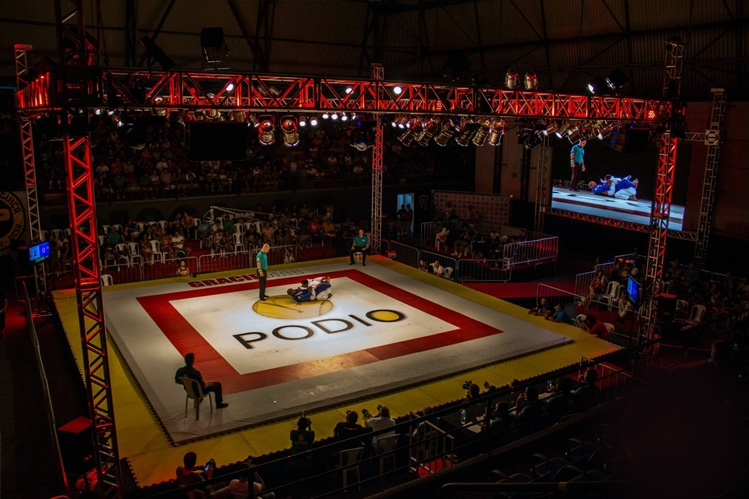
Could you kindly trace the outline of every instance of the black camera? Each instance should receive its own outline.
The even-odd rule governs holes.
[[[371,413],[366,409],[367,408],[361,410],[362,414],[364,417],[364,418],[368,419],[372,417]]]
[[[497,388],[496,386],[491,384],[487,381],[484,382],[484,387],[487,389],[492,390],[496,390]]]
[[[466,390],[470,389],[470,388],[473,384],[471,380],[470,380],[463,382],[462,388]]]
[[[378,412],[381,411],[382,407],[381,403],[380,405],[377,405],[377,408]]]

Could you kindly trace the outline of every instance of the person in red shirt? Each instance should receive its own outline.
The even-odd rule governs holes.
[[[609,332],[605,324],[592,315],[587,315],[581,324],[582,329],[586,330],[592,334],[597,336],[602,339],[608,339]]]

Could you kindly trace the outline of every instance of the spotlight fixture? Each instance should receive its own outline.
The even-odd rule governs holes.
[[[535,132],[537,133],[531,133],[525,141],[524,146],[527,149],[532,149],[536,147],[542,143],[541,133]]]
[[[338,120],[339,116],[337,112],[333,112],[330,117],[333,120]]]
[[[259,118],[258,123],[258,132],[259,142],[263,145],[272,145],[275,141],[274,133],[275,131],[275,124],[272,116],[268,115],[264,115]]]
[[[569,129],[569,127],[567,123],[563,123],[555,132],[556,136],[559,138],[563,138],[567,133]]]
[[[330,117],[330,116],[328,112],[324,112],[322,115],[322,118],[325,119],[329,119]]]
[[[532,70],[528,70],[524,76],[524,86],[525,90],[530,91],[535,90],[538,86],[538,81],[537,74]]]
[[[307,118],[303,115],[301,115],[298,122],[300,127],[306,127],[307,123]]]
[[[408,117],[404,115],[399,115],[401,116],[397,116],[394,122],[398,127],[402,129],[407,127],[408,123]]]
[[[596,137],[600,140],[603,140],[614,132],[615,128],[614,124],[609,123],[605,123],[600,129],[598,133],[598,137]]]
[[[574,127],[568,131],[567,137],[569,141],[573,144],[575,144],[579,142],[582,138],[582,134],[578,127]]]
[[[229,51],[225,43],[224,32],[220,26],[213,28],[204,28],[201,30],[200,41],[202,49],[203,61],[203,68],[213,64],[219,64],[223,62],[227,59]]]
[[[477,131],[472,140],[475,146],[479,147],[484,145],[490,133],[491,129],[491,123],[488,119],[483,121]]]
[[[317,126],[318,124],[318,119],[316,115],[312,115],[309,119],[309,122],[311,126]]]
[[[436,121],[429,119],[422,128],[422,131],[417,139],[418,144],[425,147],[428,146],[429,141],[433,138],[439,129],[439,126]]]
[[[505,84],[506,88],[510,90],[514,90],[517,86],[518,80],[518,72],[515,68],[511,68],[506,72],[505,79]]]
[[[459,145],[463,147],[467,147],[477,133],[481,125],[477,123],[473,122],[468,122],[463,126],[462,126],[459,134],[455,138],[455,142]]]
[[[401,135],[398,139],[404,146],[408,146],[410,147],[420,133],[422,128],[420,122],[415,122],[406,132]]]
[[[606,83],[611,90],[616,93],[619,93],[623,86],[627,83],[629,79],[625,72],[621,68],[617,68],[615,71],[605,78]]]
[[[349,94],[353,92],[353,87],[349,86],[347,88],[346,86],[345,93],[348,94]]]
[[[551,122],[546,127],[542,132],[546,137],[550,134],[555,133],[558,129],[557,123]]]
[[[280,125],[285,147],[293,147],[299,144],[298,122],[296,118],[292,115],[286,115],[281,120]]]
[[[352,141],[350,145],[357,150],[363,152],[371,147],[369,134],[366,130],[360,129],[354,133],[352,137]]]
[[[232,92],[235,87],[234,83],[230,82],[226,87],[226,91],[228,92]]]
[[[249,113],[247,117],[247,121],[254,127],[258,127],[259,123],[257,117],[254,113]]]
[[[590,93],[594,95],[600,95],[611,94],[612,90],[609,86],[606,79],[601,77],[596,77],[591,81],[587,84],[587,88]]]
[[[395,86],[393,89],[394,94],[396,95],[400,95],[402,92],[402,87],[398,86]]]
[[[495,120],[492,124],[492,128],[488,140],[490,145],[497,147],[501,142],[502,137],[504,133],[505,124],[503,120]]]
[[[450,118],[443,118],[441,123],[439,132],[436,136],[434,140],[440,146],[444,147],[448,144],[449,140],[453,137],[457,130],[453,122]]]
[[[341,115],[341,121],[345,121],[344,122],[348,120],[348,116],[344,111]]]

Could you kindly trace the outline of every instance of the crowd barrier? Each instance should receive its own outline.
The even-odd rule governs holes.
[[[504,245],[503,250],[504,265],[510,268],[522,268],[534,265],[541,265],[549,263],[556,263],[558,255],[558,237],[552,236],[540,239],[523,241]]]
[[[456,273],[456,278],[461,282],[510,282],[512,275],[512,267],[507,265],[505,260],[473,259],[462,259],[458,261],[458,269]]]

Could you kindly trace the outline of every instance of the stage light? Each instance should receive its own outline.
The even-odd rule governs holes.
[[[505,79],[505,84],[506,88],[510,90],[514,90],[517,86],[518,78],[518,73],[516,69],[512,68],[506,72]]]
[[[525,141],[524,146],[527,149],[532,149],[536,147],[542,143],[541,132],[530,133]]]
[[[419,122],[415,122],[406,132],[401,135],[398,139],[404,146],[410,146],[415,140],[421,131],[421,125]]]
[[[352,137],[352,141],[350,145],[359,151],[363,152],[372,146],[370,142],[370,137],[368,132],[363,129],[359,129],[354,133]]]
[[[306,127],[307,123],[307,118],[303,115],[301,115],[298,122],[300,127]]]
[[[337,112],[333,112],[330,117],[331,117],[332,120],[338,120],[339,116]]]
[[[440,127],[440,131],[436,136],[434,140],[439,146],[445,147],[456,132],[456,128],[453,122],[450,118],[443,118]]]
[[[225,61],[228,55],[228,50],[225,41],[223,28],[218,27],[216,28],[203,28],[201,31],[200,40],[203,58],[203,67],[205,68],[207,65],[220,63]]]
[[[422,146],[428,146],[429,141],[434,137],[439,128],[439,126],[436,121],[429,119],[422,128],[422,131],[416,141]]]
[[[258,132],[259,142],[263,145],[272,145],[275,141],[274,132],[275,134],[275,124],[272,116],[268,115],[264,115],[259,118],[258,123]]]
[[[532,70],[528,70],[524,76],[524,86],[525,90],[530,91],[535,90],[538,86],[538,81],[537,74]]]
[[[609,75],[605,80],[609,88],[613,91],[617,93],[621,90],[623,86],[627,83],[629,79],[626,74],[621,68],[617,68],[614,72]]]
[[[557,132],[558,128],[559,128],[557,124],[553,122],[551,124],[550,122],[542,132],[545,136],[547,136],[553,133]]]
[[[563,123],[555,132],[556,136],[559,138],[563,138],[567,133],[569,129],[569,127],[567,123]]]
[[[344,122],[348,120],[348,116],[345,112],[341,114],[341,121],[345,121]]]
[[[582,134],[578,127],[577,127],[570,129],[567,136],[568,140],[573,144],[575,144],[579,142],[582,138]]]
[[[602,128],[601,127],[598,133],[598,139],[602,140],[604,139],[613,133],[615,129],[614,125],[610,123],[606,123]]]
[[[312,115],[309,119],[309,122],[311,126],[317,126],[318,124],[318,119],[316,115]]]
[[[394,122],[398,127],[402,129],[406,128],[406,127],[408,123],[408,117],[401,115],[402,116],[397,116]]]
[[[320,116],[324,119],[329,119],[330,117],[329,113],[327,112],[325,112]]]
[[[500,144],[504,133],[505,123],[503,120],[495,120],[492,124],[492,128],[488,138],[489,144],[496,147]]]
[[[396,95],[400,95],[402,92],[402,87],[398,86],[395,86],[393,89],[394,94]]]
[[[285,147],[293,147],[299,144],[298,122],[296,118],[291,115],[285,115],[281,121],[281,131],[283,138]]]
[[[484,145],[491,131],[491,122],[487,119],[481,123],[479,128],[474,136],[472,140],[475,146],[479,147]]]
[[[348,94],[349,94],[353,92],[353,87],[349,86],[347,88],[346,86],[345,93]]]
[[[455,142],[459,145],[466,148],[473,139],[481,126],[480,124],[473,122],[468,122],[463,126],[461,127],[460,132],[455,138]]]
[[[226,91],[228,92],[232,92],[235,87],[235,85],[234,84],[230,82],[226,87]]]
[[[594,95],[600,95],[611,94],[612,92],[607,83],[605,78],[600,77],[596,77],[591,81],[587,84],[587,88],[590,93]]]

